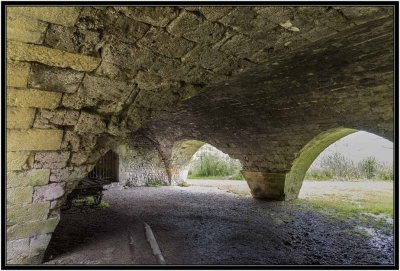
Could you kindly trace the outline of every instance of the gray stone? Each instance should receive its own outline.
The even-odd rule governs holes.
[[[65,183],[50,183],[50,184],[43,186],[34,187],[33,202],[50,201],[59,198],[64,195],[65,191],[64,192]]]
[[[69,69],[65,69],[53,67],[48,66],[40,64],[33,64],[31,70],[29,78],[28,85],[33,88],[50,91],[55,91],[68,93],[72,93],[76,92],[83,78],[84,74],[83,72],[80,72]]]
[[[35,158],[33,166],[35,168],[45,168],[54,169],[61,168],[65,167],[68,160],[70,156],[70,152],[64,152],[38,152],[35,154]]]

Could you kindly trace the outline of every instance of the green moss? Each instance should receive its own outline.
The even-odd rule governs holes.
[[[313,138],[309,143],[305,145],[297,155],[288,174],[286,175],[285,184],[285,194],[288,199],[292,199],[296,198],[298,193],[300,190],[303,180],[308,169],[312,163],[318,156],[319,154],[329,146],[341,138],[357,131],[354,129],[344,128],[340,128],[332,129],[322,133]]]
[[[183,187],[188,187],[191,185],[186,182],[181,182],[183,183],[179,183],[178,186]]]
[[[147,180],[146,182],[146,186],[152,187],[156,187],[157,188],[162,186],[162,181],[158,180]]]

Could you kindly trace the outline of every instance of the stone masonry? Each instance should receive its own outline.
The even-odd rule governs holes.
[[[243,162],[245,176],[255,197],[275,199],[294,199],[301,186],[303,171],[316,153],[337,139],[355,130],[366,130],[393,140],[393,6],[356,7],[343,6],[283,7],[150,7],[98,6],[62,7],[6,6],[7,118],[7,264],[39,264],[60,217],[60,207],[67,195],[94,166],[97,160],[111,148],[121,152],[126,177],[143,186],[146,176],[161,178],[166,185],[181,182],[188,159],[206,141]]]

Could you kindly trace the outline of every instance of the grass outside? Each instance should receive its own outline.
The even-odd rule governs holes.
[[[302,188],[300,192],[299,199],[293,202],[295,204],[310,206],[317,211],[325,214],[333,219],[341,220],[356,219],[373,224],[378,227],[380,223],[386,223],[387,220],[393,219],[393,183],[386,181],[372,181],[368,180],[358,181],[336,181],[334,180],[321,182],[319,181],[311,181],[305,180]],[[190,185],[209,186],[217,187],[222,190],[242,196],[250,197],[251,193],[246,181],[216,180],[206,180],[202,179],[190,180],[186,180]]]

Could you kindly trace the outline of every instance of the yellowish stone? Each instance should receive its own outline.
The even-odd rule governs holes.
[[[30,152],[23,151],[20,151],[16,152],[7,152],[7,171],[17,170],[21,170],[22,168],[25,164],[30,154]]]
[[[43,21],[68,26],[73,26],[78,18],[80,11],[80,7],[7,7],[7,13],[12,15],[17,14],[21,14],[28,17],[37,19]]]
[[[7,86],[18,87],[27,87],[27,82],[30,70],[30,64],[22,62],[7,61]]]
[[[31,89],[19,89],[9,88],[7,92],[7,105],[9,106],[26,107],[30,107],[51,109],[55,109],[60,103],[61,98],[62,94],[57,92],[53,92]]]
[[[55,66],[65,68],[71,68],[80,71],[91,71],[97,68],[100,62],[100,58],[77,54],[72,53],[39,45],[23,43],[18,41],[8,41],[7,46],[7,56],[9,59],[23,61],[33,61],[42,63],[51,66]]]
[[[31,108],[28,108],[10,107],[11,106],[7,107],[7,128],[12,129],[30,129],[33,123],[35,113],[35,109]]]
[[[63,130],[49,129],[32,129],[28,130],[7,130],[7,150],[10,151],[43,150],[41,151],[49,150],[59,150],[60,148],[63,134]]]

